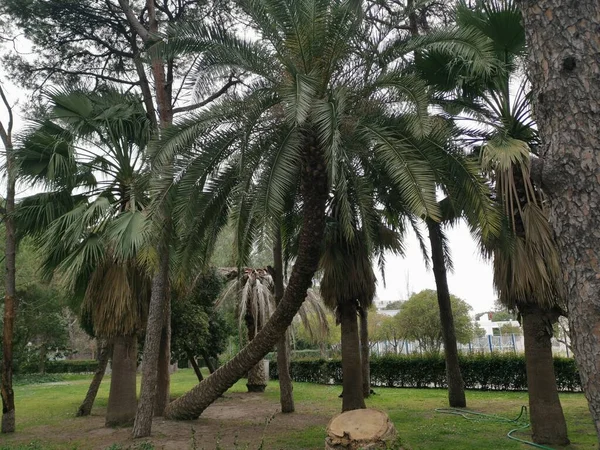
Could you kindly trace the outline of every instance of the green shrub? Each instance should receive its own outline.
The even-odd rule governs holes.
[[[443,355],[389,355],[380,357],[372,357],[370,362],[371,384],[377,386],[417,388],[446,388],[445,362]],[[459,363],[466,389],[489,390],[527,390],[527,382],[524,356],[513,354],[477,354],[473,355],[461,355]],[[291,361],[291,375],[294,381],[327,384],[341,384],[342,380],[341,360],[309,359]],[[574,359],[556,357],[554,361],[556,379],[559,390],[567,392],[581,391],[581,383]],[[269,364],[270,378],[277,379],[277,364]]]
[[[98,366],[98,360],[60,360],[58,361],[50,361],[46,362],[45,369],[46,373],[50,374],[65,373],[87,373],[94,372]],[[21,366],[18,371],[19,374],[33,374],[38,372],[39,368],[38,364],[27,364]]]

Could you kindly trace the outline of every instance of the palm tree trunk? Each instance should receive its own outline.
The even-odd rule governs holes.
[[[136,392],[137,346],[137,338],[134,334],[133,336],[120,336],[115,338],[113,347],[111,380],[106,419],[106,426],[128,426],[132,424],[135,418],[137,405]]]
[[[363,394],[364,398],[369,398],[371,389],[370,380],[370,353],[368,327],[368,310],[365,308],[360,308],[359,314],[360,322],[360,338],[361,358],[362,376]]]
[[[290,346],[289,335],[287,331],[277,344],[277,367],[280,392],[280,401],[282,413],[290,413],[295,411],[293,392],[293,385],[290,373]],[[283,273],[283,263],[281,233],[280,228],[277,228],[273,250],[274,266],[273,272],[275,296],[276,304],[279,304],[284,292]]]
[[[111,353],[112,347],[107,340],[98,341],[99,348],[98,355],[98,365],[91,382],[84,400],[77,410],[76,416],[81,417],[90,415],[99,388],[103,379]]]
[[[12,379],[13,375],[13,344],[16,309],[16,243],[14,214],[15,202],[16,169],[13,152],[12,137],[13,118],[11,105],[9,104],[1,87],[0,88],[0,95],[9,115],[8,125],[5,129],[0,122],[0,137],[3,143],[5,151],[7,182],[7,192],[4,218],[5,228],[5,288],[3,330],[3,349],[2,372],[0,388],[0,394],[2,398],[2,421],[0,429],[2,433],[15,432],[15,405]]]
[[[165,413],[168,418],[177,419],[195,419],[214,401],[266,355],[281,338],[293,320],[304,300],[308,289],[312,284],[313,277],[318,267],[325,227],[325,207],[328,189],[326,165],[321,150],[317,147],[316,139],[312,139],[309,146],[305,149],[302,164],[302,177],[300,191],[303,202],[302,227],[300,232],[298,254],[288,284],[281,301],[274,313],[256,337],[233,358],[200,384],[169,405]]]
[[[167,249],[162,249],[159,269],[153,279],[152,290],[147,321],[142,364],[142,379],[140,397],[134,424],[133,433],[134,438],[150,436],[152,421],[154,411],[158,378],[158,364],[165,313],[165,304],[168,286],[169,261],[169,254]]]
[[[190,348],[186,346],[185,348],[186,354],[191,365],[197,377],[199,382],[203,381],[203,376],[199,367],[195,359],[195,358],[194,354]]]
[[[600,220],[600,184],[600,161],[595,157],[600,149],[600,136],[597,129],[600,118],[600,91],[597,87],[598,62],[600,54],[595,37],[600,26],[600,3],[596,0],[581,0],[574,2],[563,0],[526,1],[521,2],[529,52],[529,72],[533,87],[534,113],[543,145],[538,153],[542,156],[539,173],[544,191],[549,195],[550,219],[560,254],[568,306],[573,348],[583,387],[600,441],[600,321],[600,267],[597,250],[600,246],[598,227]]]
[[[165,300],[163,322],[164,320],[161,336],[158,360],[157,375],[157,388],[154,406],[153,415],[157,417],[163,416],[164,411],[170,400],[170,371],[171,353],[170,344],[171,332],[170,323],[171,319],[170,315],[171,309],[169,292],[165,293]]]
[[[436,283],[438,301],[444,347],[449,404],[452,407],[466,407],[466,400],[463,381],[459,365],[457,343],[452,310],[450,295],[448,284],[441,231],[439,223],[428,220],[427,222],[431,246],[433,271]]]
[[[213,374],[216,370],[208,352],[204,349],[201,352],[206,365],[208,369],[210,374]]]
[[[534,305],[529,305],[524,307],[518,306],[522,317],[525,346],[526,367],[529,397],[530,417],[534,442],[540,444],[563,445],[569,444],[565,419],[559,398],[554,369],[551,342],[553,321],[558,318],[558,314],[553,315]]]
[[[342,398],[342,412],[357,409],[367,408],[364,401],[363,391],[361,357],[359,334],[357,318],[357,308],[354,301],[347,301],[338,306],[340,310],[342,361],[343,397]]]

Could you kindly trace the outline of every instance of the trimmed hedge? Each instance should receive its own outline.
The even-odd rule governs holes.
[[[371,384],[377,386],[417,388],[446,388],[445,362],[443,355],[421,356],[390,355],[381,357],[372,357],[370,362]],[[508,354],[477,354],[460,356],[461,372],[467,389],[490,390],[527,390],[527,385],[524,355]],[[327,384],[341,384],[342,380],[341,360],[310,359],[291,361],[291,374],[294,381]],[[574,360],[569,358],[554,358],[555,373],[559,390],[569,392],[581,391],[581,384],[578,371]],[[269,366],[270,377],[277,380],[277,367],[272,362]]]
[[[98,366],[98,360],[59,360],[57,361],[47,361],[45,365],[45,372],[49,374],[66,373],[86,373],[95,372]],[[17,373],[22,374],[33,374],[39,372],[39,364],[29,364],[21,366]]]

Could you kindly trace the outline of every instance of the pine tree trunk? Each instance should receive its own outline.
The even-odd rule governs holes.
[[[7,131],[1,126],[0,133],[5,149],[6,170],[7,178],[7,193],[4,219],[6,236],[5,241],[5,288],[3,330],[3,349],[2,372],[0,391],[2,399],[2,414],[1,433],[15,432],[15,405],[12,379],[13,375],[13,344],[16,309],[16,243],[14,214],[15,204],[15,188],[16,170],[13,152],[11,132],[12,126],[12,112],[2,90],[1,94],[10,116]]]
[[[542,167],[540,172],[542,185],[549,198],[550,216],[561,258],[566,297],[569,303],[569,316],[573,348],[584,390],[600,440],[600,310],[600,235],[597,230],[600,219],[600,160],[597,156],[600,151],[600,67],[600,48],[597,38],[600,27],[600,2],[593,0],[568,1],[564,0],[521,0],[529,51],[529,71],[534,93],[534,114],[542,141],[540,152]]]
[[[166,416],[175,419],[195,419],[213,402],[267,354],[281,338],[293,320],[304,300],[308,289],[312,284],[312,279],[318,267],[325,225],[325,206],[328,190],[326,165],[321,151],[316,144],[316,139],[312,139],[309,146],[303,151],[302,175],[300,191],[302,198],[302,225],[299,239],[298,254],[288,284],[281,301],[274,313],[256,337],[233,358],[200,384],[169,405],[166,411]]]
[[[565,419],[559,398],[554,369],[551,341],[553,320],[548,319],[549,315],[536,306],[531,305],[526,307],[519,307],[522,317],[524,340],[531,426],[534,442],[539,444],[562,445],[569,444]],[[557,319],[558,314],[552,318]]]
[[[152,290],[149,308],[144,346],[144,352],[142,360],[142,376],[140,396],[133,431],[133,438],[147,437],[151,434],[152,420],[154,412],[157,391],[158,375],[158,362],[160,358],[160,351],[165,315],[165,302],[168,288],[169,254],[167,249],[162,249],[159,269],[153,279]]]
[[[368,312],[365,308],[361,308],[359,313],[360,323],[360,338],[361,358],[362,376],[363,394],[364,398],[369,398],[371,389],[370,378],[370,353],[368,327]]]
[[[437,295],[442,331],[445,357],[449,404],[452,407],[466,407],[466,400],[463,381],[460,369],[456,336],[453,317],[450,295],[447,279],[446,267],[440,225],[430,220],[427,221],[431,246],[433,271],[436,283]]]
[[[367,408],[364,401],[363,391],[361,357],[359,334],[357,318],[357,308],[354,301],[348,301],[338,306],[340,310],[341,333],[342,363],[343,394],[342,401],[342,412],[357,409]]]
[[[164,411],[170,400],[170,369],[171,355],[170,342],[171,332],[170,323],[171,319],[170,314],[171,310],[169,293],[165,293],[165,300],[163,322],[158,360],[157,375],[157,387],[153,415],[157,417],[163,416]]]
[[[106,427],[117,426],[128,426],[132,425],[135,418],[137,405],[136,392],[137,346],[137,336],[117,336],[114,341],[112,360],[112,370],[106,420]]]
[[[203,381],[203,376],[201,372],[200,368],[197,363],[194,355],[192,351],[189,347],[186,347],[186,354],[191,365],[196,375],[199,382]]]
[[[107,368],[109,358],[111,357],[111,351],[112,347],[107,340],[98,341],[99,346],[98,357],[98,365],[91,382],[84,400],[78,409],[76,415],[78,417],[87,416],[91,414],[91,411],[100,386]]]
[[[277,344],[277,367],[280,392],[280,401],[282,413],[290,413],[295,411],[293,392],[293,385],[290,373],[290,343],[288,331]],[[275,300],[278,305],[284,293],[283,272],[283,265],[281,232],[278,227],[273,249],[274,265],[273,274],[275,294]]]

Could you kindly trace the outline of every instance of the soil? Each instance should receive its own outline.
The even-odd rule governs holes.
[[[267,450],[283,448],[266,442],[277,436],[315,426],[323,426],[323,438],[327,424],[331,417],[322,411],[316,411],[309,406],[297,405],[297,411],[292,414],[281,414],[279,402],[265,398],[264,394],[252,393],[228,393],[206,409],[199,419],[191,421],[168,421],[158,417],[153,422],[152,438],[144,440],[132,440],[131,435],[131,428],[105,428],[104,423],[104,410],[96,407],[90,417],[66,419],[58,425],[33,427],[17,433],[11,443],[28,443],[34,441],[49,444],[68,450],[104,450],[114,444],[117,449],[146,450],[143,442],[151,442],[155,450],[226,450],[230,449],[249,450],[262,449]]]

